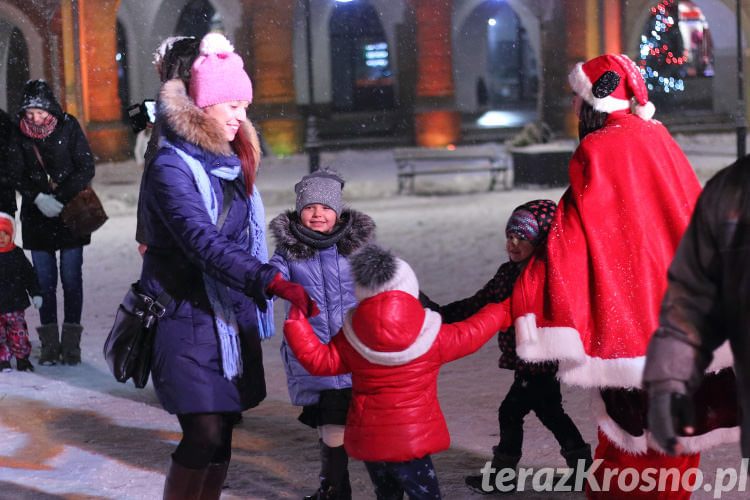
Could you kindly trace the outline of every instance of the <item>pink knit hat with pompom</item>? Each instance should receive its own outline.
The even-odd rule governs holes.
[[[218,33],[208,33],[202,40],[200,46],[200,54],[192,65],[189,89],[189,94],[197,106],[201,108],[230,101],[246,101],[251,102],[253,94],[251,81],[244,69],[244,64],[242,58],[234,52],[234,48],[227,38]]]

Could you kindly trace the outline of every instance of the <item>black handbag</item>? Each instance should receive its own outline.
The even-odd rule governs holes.
[[[103,349],[103,354],[111,372],[118,381],[124,383],[131,377],[136,388],[143,388],[147,384],[150,373],[153,342],[157,320],[164,315],[166,309],[172,301],[171,297],[165,292],[154,298],[144,293],[137,282],[132,284],[119,307],[111,330],[105,342]]]

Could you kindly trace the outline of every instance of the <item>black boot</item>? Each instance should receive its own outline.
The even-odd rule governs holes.
[[[207,472],[207,468],[199,469],[190,469],[179,464],[172,459],[165,481],[163,496],[163,500],[200,500],[204,481]]]
[[[497,452],[497,447],[493,447],[493,458],[491,462],[491,466],[495,472],[487,474],[489,492],[483,488],[484,475],[471,475],[465,477],[465,484],[473,491],[482,494],[496,494],[511,493],[515,491],[516,481],[516,468],[521,457],[520,455],[513,456]],[[506,480],[501,484],[503,490],[508,489],[508,491],[502,491],[497,488],[496,482],[497,474],[502,470],[504,475],[509,475],[507,469],[513,470],[513,478]],[[512,486],[512,488],[507,487]]]
[[[571,488],[575,488],[576,484],[577,475],[579,472],[583,475],[591,466],[593,462],[590,444],[582,444],[584,445],[571,449],[562,449],[561,454],[564,458],[568,467],[573,469],[573,473],[570,477],[567,483]],[[585,480],[579,485],[583,488],[585,488],[586,483]]]
[[[329,447],[321,440],[319,441],[321,462],[320,486],[316,492],[312,495],[305,496],[303,500],[351,500],[351,488],[348,471],[348,456],[343,445],[338,447]]]
[[[33,372],[34,368],[32,364],[28,358],[17,358],[16,361],[16,367],[18,371],[28,371]]]
[[[81,361],[81,356],[80,341],[83,328],[80,324],[64,323],[63,322],[61,336],[61,355],[62,363],[68,365],[78,365]]]
[[[36,328],[38,333],[41,344],[41,354],[39,360],[39,364],[45,366],[51,366],[56,364],[59,359],[60,353],[60,344],[58,326],[57,324],[45,324]]]

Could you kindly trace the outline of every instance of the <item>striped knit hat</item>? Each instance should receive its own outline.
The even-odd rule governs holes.
[[[535,245],[541,243],[547,235],[556,210],[556,204],[554,201],[541,199],[527,202],[515,208],[506,225],[506,234],[510,233],[515,234]]]

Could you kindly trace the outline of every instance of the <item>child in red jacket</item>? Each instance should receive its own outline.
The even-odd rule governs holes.
[[[292,307],[284,328],[286,339],[301,364],[313,375],[332,375],[351,372],[353,392],[345,429],[344,445],[349,456],[364,461],[378,498],[401,498],[405,491],[412,499],[440,499],[439,485],[429,454],[447,449],[450,444],[449,433],[437,397],[437,375],[442,364],[473,353],[498,331],[509,326],[507,304],[490,304],[466,320],[451,325],[443,324],[438,313],[422,307],[418,299],[419,287],[415,274],[407,263],[375,245],[368,245],[350,259],[358,306],[347,313],[342,330],[329,344],[321,344],[300,309]]]
[[[35,371],[30,359],[31,346],[24,310],[32,303],[38,309],[42,303],[36,272],[22,250],[14,244],[14,217],[0,211],[0,282],[3,286],[0,292],[0,372],[11,372],[11,359],[15,358],[17,371]]]

